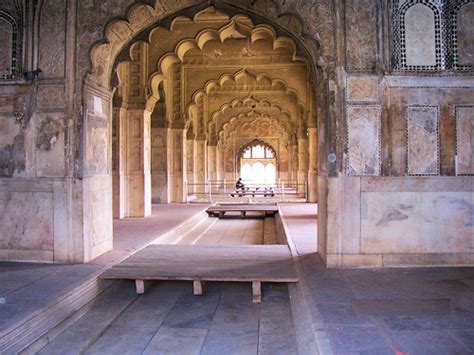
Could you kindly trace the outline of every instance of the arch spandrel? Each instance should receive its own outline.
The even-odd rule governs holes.
[[[87,75],[87,83],[110,89],[110,79],[118,55],[135,37],[151,31],[155,25],[161,21],[171,27],[173,13],[180,17],[179,12],[187,12],[195,15],[203,10],[204,3],[188,0],[177,1],[159,0],[152,6],[141,3],[130,6],[124,20],[111,19],[105,27],[105,36],[93,46],[90,53],[91,63],[91,69]],[[327,39],[327,48],[332,49],[334,40],[329,36],[319,36],[315,28],[309,24],[303,24],[299,26],[293,26],[294,20],[288,22],[288,18],[296,18],[295,14],[285,13],[284,17],[279,5],[269,8],[266,1],[256,1],[246,5],[230,2],[220,2],[214,6],[225,11],[221,13],[242,13],[255,15],[257,19],[266,18],[266,22],[276,25],[280,31],[290,34],[294,38],[298,40],[298,47],[305,55],[312,59],[310,69],[315,80],[319,74],[318,65],[324,68],[326,60],[321,60],[319,50],[323,41]],[[332,58],[332,53],[327,53],[328,58]],[[303,31],[297,33],[292,31]]]
[[[232,106],[244,106],[243,101],[240,105],[238,97],[243,94],[251,92],[256,96],[268,98],[268,101],[275,102],[275,106],[284,107],[288,108],[288,115],[294,120],[296,124],[305,117],[304,112],[308,111],[306,105],[300,101],[298,92],[292,88],[288,88],[285,82],[279,79],[274,79],[270,76],[264,73],[256,74],[250,71],[243,69],[234,74],[224,74],[217,80],[208,81],[205,87],[194,94],[192,104],[188,106],[187,113],[193,107],[197,105],[197,102],[203,98],[208,101],[208,114],[206,124],[222,117],[223,111],[232,109]],[[220,121],[215,124],[220,125]]]

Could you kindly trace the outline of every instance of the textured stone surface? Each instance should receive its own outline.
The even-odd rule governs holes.
[[[427,6],[422,4],[415,4],[408,9],[405,14],[405,30],[406,52],[406,64],[412,66],[431,66],[436,64],[435,41],[435,32],[434,11]]]
[[[472,192],[383,192],[385,193],[369,192],[361,194],[361,252],[366,253],[439,253],[444,252],[461,253],[472,249],[473,245],[472,235],[474,229]],[[409,236],[405,231],[410,231]]]
[[[408,129],[408,163],[407,172],[412,175],[416,174],[435,175],[439,173],[438,128],[438,114],[437,107],[410,107],[408,110]]]
[[[31,192],[8,192],[0,190],[0,249],[21,250],[53,250],[53,194],[44,192],[37,193]]]
[[[0,75],[6,75],[10,74],[11,67],[12,61],[12,33],[13,29],[10,23],[4,19],[0,19],[0,42],[2,45],[0,48]]]
[[[347,77],[346,84],[346,89],[347,101],[352,102],[367,102],[371,103],[378,102],[379,98],[379,79],[376,77],[355,76]]]
[[[64,108],[66,104],[65,94],[65,90],[63,85],[42,85],[38,87],[37,102],[38,108],[44,109],[59,108]]]
[[[469,106],[465,107],[456,107],[457,135],[457,174],[474,174],[474,106]]]
[[[41,18],[40,22],[39,39],[40,43],[39,52],[39,65],[45,77],[56,78],[60,78],[64,77],[65,69],[65,51],[66,35],[65,31],[66,19],[66,3],[62,1],[58,2],[54,0],[45,0],[42,5]]]
[[[348,136],[348,171],[349,175],[379,175],[380,171],[380,115],[381,109],[377,106],[349,106],[347,110]]]
[[[461,7],[457,15],[457,23],[458,47],[457,45],[458,64],[461,65],[474,66],[474,44],[472,40],[474,36],[474,3],[468,3]]]
[[[372,0],[351,0],[346,2],[346,18],[345,27],[347,51],[346,54],[347,67],[349,71],[374,71],[377,64],[377,38],[378,6],[376,1]],[[364,21],[360,21],[363,17]]]

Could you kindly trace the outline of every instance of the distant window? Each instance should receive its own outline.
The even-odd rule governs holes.
[[[18,26],[14,18],[4,11],[0,11],[0,79],[11,79],[18,75],[19,67],[18,60],[20,56],[20,48],[18,40]]]
[[[261,145],[257,145],[252,148],[252,158],[256,159],[265,158],[265,148]]]

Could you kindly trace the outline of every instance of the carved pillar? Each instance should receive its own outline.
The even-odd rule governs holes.
[[[186,166],[187,176],[188,188],[188,192],[194,192],[194,170],[193,172],[194,165],[194,161],[193,163],[194,157],[194,138],[190,139],[188,138],[186,141]]]
[[[125,108],[121,107],[114,107],[113,111],[112,126],[112,151],[113,173],[113,218],[122,218],[126,217],[127,203],[126,175],[127,157],[127,144],[126,140],[127,136],[126,132],[127,116],[127,112]]]
[[[292,185],[297,184],[298,178],[298,146],[296,140],[295,141],[291,146],[291,157],[290,155],[291,163],[291,176],[290,180]]]
[[[205,193],[206,173],[206,155],[207,157],[206,144],[207,142],[205,138],[201,137],[197,137],[194,141],[193,155],[194,155],[193,163],[194,169],[193,168],[194,173],[195,191],[198,193]]]
[[[209,180],[214,181],[218,180],[217,175],[217,145],[213,144],[207,146],[207,152],[208,174]]]
[[[151,215],[151,184],[150,163],[151,159],[150,155],[151,135],[151,121],[150,112],[142,109],[129,109],[127,112],[127,165],[126,174],[127,178],[127,208],[126,217],[145,217]]]
[[[217,146],[216,153],[216,176],[217,180],[222,181],[225,179],[224,162],[224,152],[222,147],[221,146]]]
[[[312,203],[317,202],[317,174],[318,176],[317,168],[318,164],[317,157],[317,143],[318,145],[317,138],[318,133],[316,127],[309,127],[308,130],[308,141],[309,145],[308,149],[309,151],[308,174],[308,201]]]
[[[185,202],[186,199],[184,186],[185,180],[186,169],[184,157],[185,158],[186,141],[185,136],[186,132],[184,128],[179,127],[175,128],[169,128],[167,138],[167,155],[168,187],[169,202]]]
[[[168,194],[167,167],[167,140],[168,128],[158,127],[156,128],[152,128],[151,151],[151,173],[152,195],[152,203],[169,203]]]
[[[304,185],[307,180],[307,170],[308,172],[307,163],[308,159],[307,154],[308,151],[307,146],[307,139],[302,137],[298,137],[298,172],[297,177],[298,185],[298,189],[297,189],[299,193],[304,193],[305,189]]]

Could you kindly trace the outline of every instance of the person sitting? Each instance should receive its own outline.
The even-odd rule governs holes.
[[[244,191],[245,187],[244,183],[243,183],[241,178],[239,178],[236,183],[235,185],[236,189],[236,191],[240,191],[238,190]]]

